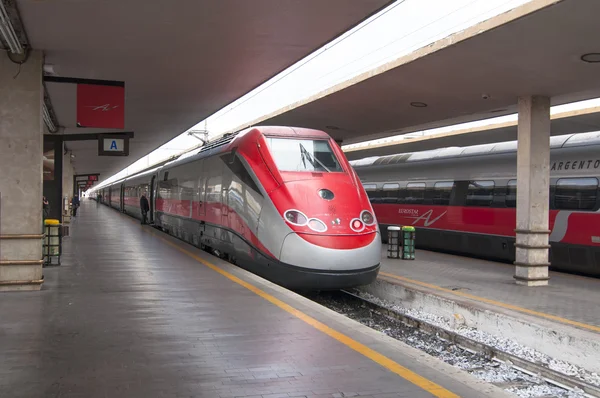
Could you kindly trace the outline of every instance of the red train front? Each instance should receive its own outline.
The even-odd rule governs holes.
[[[239,147],[240,155],[247,159],[249,168],[254,171],[270,200],[264,202],[258,229],[258,238],[294,279],[303,280],[299,285],[314,288],[336,288],[367,284],[375,279],[378,271],[381,253],[381,241],[377,224],[368,198],[357,176],[337,144],[324,132],[315,130],[284,127],[259,127],[245,136]]]

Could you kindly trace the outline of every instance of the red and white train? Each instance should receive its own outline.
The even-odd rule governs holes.
[[[494,144],[449,148],[420,152],[367,158],[350,162],[360,177],[369,196],[384,236],[388,225],[414,225],[417,230],[417,247],[483,258],[513,262],[515,257],[516,199],[516,159],[517,141]],[[551,137],[549,237],[551,246],[550,261],[554,269],[600,277],[600,192],[598,184],[600,175],[600,132]]]
[[[100,192],[105,203],[137,218],[141,217],[139,197],[147,191],[151,209],[149,216],[155,226],[180,239],[226,258],[244,268],[278,284],[294,289],[336,289],[369,284],[377,277],[381,255],[381,238],[371,205],[358,177],[338,145],[324,132],[300,128],[280,127],[255,127],[222,138],[162,166],[130,177],[103,188]]]

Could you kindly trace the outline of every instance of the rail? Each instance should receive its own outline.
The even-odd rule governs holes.
[[[511,363],[514,368],[527,374],[541,376],[547,382],[561,388],[569,390],[578,389],[583,391],[589,397],[600,397],[600,387],[585,382],[553,370],[549,368],[516,356],[489,345],[480,342],[408,315],[397,312],[362,297],[346,290],[342,290],[342,293],[352,297],[352,298],[361,302],[370,309],[383,315],[397,320],[409,326],[423,331],[423,332],[436,334],[445,340],[452,342],[468,350],[483,354],[489,358],[496,358],[499,362]]]

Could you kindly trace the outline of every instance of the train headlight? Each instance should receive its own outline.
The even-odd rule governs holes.
[[[368,226],[372,225],[375,223],[375,219],[371,212],[365,210],[361,212],[361,219],[364,224]]]
[[[350,225],[351,229],[356,232],[360,232],[365,229],[365,225],[362,220],[361,220],[357,218],[351,220]]]
[[[315,218],[311,218],[308,222],[308,227],[317,232],[324,232],[328,229],[327,228],[326,224],[320,220]]]
[[[291,209],[292,210],[287,210],[284,214],[284,218],[290,223],[294,225],[300,226],[304,226],[308,223],[308,219],[306,215],[305,215],[301,212],[297,210]]]

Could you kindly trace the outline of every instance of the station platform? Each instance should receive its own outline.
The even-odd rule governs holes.
[[[600,332],[600,279],[550,271],[549,286],[527,287],[515,284],[513,265],[417,249],[415,260],[406,260],[388,259],[385,246],[382,255],[382,266],[379,276],[395,283],[411,284],[425,289],[432,294],[469,300],[474,305],[484,305],[488,308],[492,307],[499,311],[509,311],[528,315],[541,319],[548,320],[589,331]]]
[[[381,269],[376,282],[363,288],[366,292],[409,310],[414,310],[440,317],[452,328],[469,328],[473,331],[487,333],[490,337],[480,337],[481,341],[493,341],[497,338],[505,339],[504,345],[516,342],[522,346],[517,352],[525,353],[528,348],[548,357],[547,361],[564,361],[558,368],[573,373],[574,366],[596,374],[600,374],[600,285],[600,279],[550,271],[549,286],[529,287],[515,284],[513,265],[417,249],[415,260],[388,259],[384,246]]]
[[[507,393],[421,352],[204,252],[104,206],[86,199],[70,225],[70,236],[64,239],[64,253],[61,267],[44,268],[44,283],[41,291],[1,293],[0,301],[0,397],[18,397],[112,397],[260,397],[264,398],[305,397],[507,397]]]

